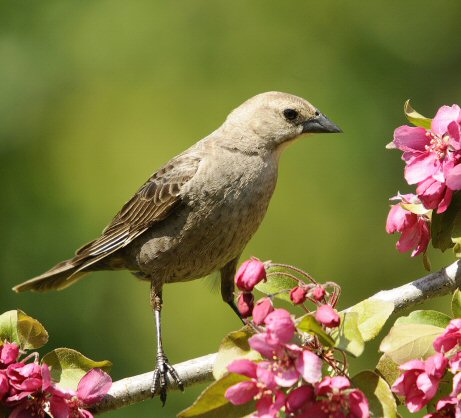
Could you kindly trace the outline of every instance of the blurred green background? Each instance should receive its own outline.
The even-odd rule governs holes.
[[[94,359],[112,359],[114,379],[149,371],[154,366],[154,324],[148,301],[148,287],[125,272],[96,273],[61,293],[15,295],[9,290],[15,284],[40,273],[65,258],[69,258],[78,246],[96,237],[108,221],[156,168],[216,128],[230,111],[252,95],[269,90],[287,91],[307,98],[345,130],[343,135],[317,135],[296,143],[283,155],[277,189],[265,220],[243,255],[298,265],[322,281],[335,280],[343,286],[342,308],[383,289],[391,288],[425,274],[421,259],[399,254],[394,248],[396,237],[386,235],[384,227],[391,195],[412,190],[404,181],[400,153],[384,150],[395,127],[405,123],[402,107],[408,97],[419,112],[432,117],[441,104],[461,103],[460,2],[382,1],[202,1],[28,1],[1,1],[0,6],[0,165],[2,172],[0,310],[19,308],[42,321],[52,335],[47,349],[63,346],[73,347]],[[240,326],[236,317],[212,289],[215,278],[165,287],[164,339],[168,356],[175,363],[216,351],[222,336]],[[190,404],[203,387],[194,387],[181,394],[172,392],[164,410],[157,399],[111,413],[107,417],[169,417]],[[451,254],[442,255],[433,250],[429,252],[435,270],[453,261]],[[373,368],[377,355],[373,347],[353,367]],[[448,311],[447,297],[425,305]]]

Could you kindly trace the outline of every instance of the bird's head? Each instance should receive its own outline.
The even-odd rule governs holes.
[[[343,131],[315,107],[307,101],[299,97],[290,94],[278,92],[268,92],[254,96],[233,111],[228,117],[225,124],[235,130],[240,131],[240,138],[252,136],[253,146],[262,147],[276,150],[303,134],[322,133],[338,133]],[[255,140],[259,144],[253,144]]]

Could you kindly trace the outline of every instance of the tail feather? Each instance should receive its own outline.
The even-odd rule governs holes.
[[[18,285],[12,289],[16,292],[30,291],[43,292],[50,290],[61,290],[71,285],[87,273],[82,271],[81,272],[82,265],[73,263],[72,260],[67,260],[58,264],[43,274]]]

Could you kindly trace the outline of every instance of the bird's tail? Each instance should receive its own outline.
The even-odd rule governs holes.
[[[30,291],[43,292],[51,290],[61,290],[71,285],[87,273],[88,272],[81,271],[82,265],[71,259],[61,262],[46,272],[38,276],[18,285],[12,289],[16,292]]]

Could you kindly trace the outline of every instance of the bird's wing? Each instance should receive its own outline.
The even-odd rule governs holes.
[[[150,178],[124,206],[105,229],[100,237],[77,250],[74,261],[95,257],[100,259],[128,244],[154,224],[167,218],[171,211],[180,201],[180,190],[197,172],[201,159],[198,155],[182,154],[155,173]]]

